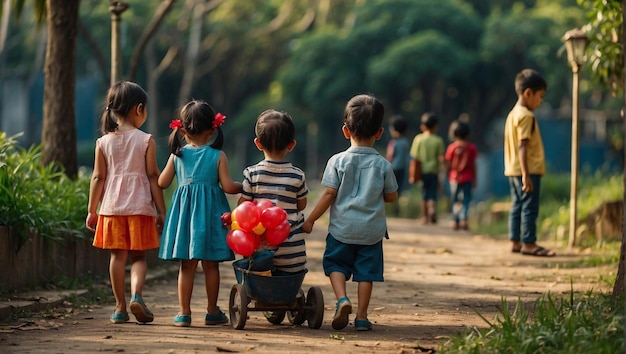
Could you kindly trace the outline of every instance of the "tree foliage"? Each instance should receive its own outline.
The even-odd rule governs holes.
[[[624,63],[622,33],[622,11],[623,1],[619,0],[578,0],[578,3],[585,9],[587,17],[589,21],[582,29],[590,39],[588,50],[588,62],[593,73],[594,78],[604,87],[610,88],[613,94],[617,94],[624,89]]]
[[[300,135],[307,124],[317,124],[321,130],[319,145],[323,147],[321,159],[345,146],[339,129],[343,104],[356,93],[370,92],[382,99],[389,114],[402,114],[413,120],[408,134],[416,133],[418,128],[414,121],[426,110],[436,111],[442,119],[443,132],[451,121],[462,115],[469,117],[473,138],[482,150],[502,142],[491,130],[516,100],[512,82],[515,74],[524,67],[533,67],[543,73],[549,84],[545,107],[558,107],[570,93],[570,72],[565,59],[561,37],[568,30],[579,25],[582,12],[574,0],[319,0],[285,1],[212,0],[147,2],[138,0],[127,0],[131,7],[122,14],[122,73],[148,88],[151,106],[147,129],[157,136],[166,134],[167,125],[180,103],[191,98],[203,98],[232,118],[224,128],[227,134],[252,134],[252,126],[257,114],[269,106],[289,111],[294,116]],[[101,78],[103,95],[108,85],[111,18],[107,2],[83,2],[80,8],[76,73]],[[5,56],[6,68],[14,75],[20,67],[38,67],[34,61],[37,41],[19,40]],[[594,88],[582,85],[583,105],[599,109],[605,100],[584,101]],[[13,24],[11,33],[28,40],[26,33],[36,33],[36,28]],[[246,149],[254,153],[252,143]]]

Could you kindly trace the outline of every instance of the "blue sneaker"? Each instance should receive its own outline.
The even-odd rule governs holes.
[[[350,301],[348,297],[343,297],[338,300],[336,307],[336,311],[332,321],[332,328],[336,330],[340,330],[344,328],[348,325],[349,319],[349,315],[352,310],[352,306]]]
[[[205,325],[214,325],[226,323],[228,322],[228,318],[226,317],[225,313],[221,311],[219,307],[217,307],[217,309],[219,313],[217,314],[211,314],[207,313],[205,317]]]
[[[136,318],[137,322],[142,323],[148,323],[154,321],[154,316],[152,312],[147,308],[142,299],[141,296],[134,294],[136,295],[132,295],[130,303],[130,309],[133,314]]]
[[[367,331],[372,330],[372,326],[371,322],[367,319],[362,320],[356,319],[355,322],[355,329],[358,331]]]
[[[189,327],[191,324],[191,315],[184,315],[178,314],[173,318],[173,322],[174,326],[181,327]]]
[[[115,312],[111,315],[110,319],[111,323],[118,324],[124,323],[129,321],[129,316],[127,312]]]

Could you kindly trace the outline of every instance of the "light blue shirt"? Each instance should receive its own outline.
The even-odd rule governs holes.
[[[322,185],[337,190],[337,196],[330,208],[330,216],[329,233],[338,241],[349,244],[371,245],[381,241],[386,234],[387,229],[383,195],[397,191],[398,185],[390,163],[373,148],[369,147],[351,147],[345,151],[332,156],[327,163],[322,180]]]

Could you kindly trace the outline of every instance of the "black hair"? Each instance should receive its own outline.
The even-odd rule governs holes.
[[[375,136],[381,128],[384,116],[384,106],[378,99],[370,95],[363,94],[352,97],[348,102],[344,110],[344,116],[343,121],[351,135],[358,139],[366,139]]]
[[[470,133],[469,125],[465,122],[461,121],[456,121],[456,124],[454,128],[453,133],[454,137],[463,140],[467,139]]]
[[[430,130],[432,130],[438,123],[438,119],[436,115],[432,112],[425,112],[421,117],[421,123],[425,126]]]
[[[286,149],[289,144],[295,140],[295,128],[292,117],[285,112],[278,111],[273,109],[267,109],[258,116],[255,128],[255,134],[263,148],[271,152],[278,152]]]
[[[182,122],[182,127],[188,135],[196,135],[208,130],[217,129],[217,135],[214,142],[210,146],[217,149],[222,149],[224,142],[224,136],[221,127],[214,128],[214,121],[216,118],[216,114],[213,108],[207,102],[200,100],[192,100],[179,109],[178,118]],[[177,156],[181,156],[181,150],[183,143],[178,133],[178,128],[175,127],[169,137],[168,145],[171,153]]]
[[[547,89],[547,84],[543,77],[536,71],[532,69],[524,69],[516,75],[515,80],[515,90],[518,95],[522,95],[526,89],[530,89],[534,92]]]
[[[120,81],[109,88],[104,104],[105,106],[104,110],[101,116],[101,132],[105,134],[116,131],[118,127],[118,124],[115,118],[125,118],[136,105],[143,104],[144,106],[144,110],[147,103],[147,94],[141,86],[133,82],[127,81]]]
[[[396,131],[401,134],[405,133],[408,127],[408,122],[404,117],[399,115],[396,115],[392,117],[391,122],[391,127]]]

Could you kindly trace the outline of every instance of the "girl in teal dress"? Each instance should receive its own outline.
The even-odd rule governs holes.
[[[178,186],[172,197],[161,239],[159,259],[179,261],[178,292],[180,310],[173,320],[174,326],[185,327],[191,326],[191,310],[190,305],[197,265],[200,260],[205,275],[206,289],[208,301],[205,325],[225,323],[229,320],[217,305],[220,281],[219,262],[233,260],[235,256],[226,243],[227,230],[223,227],[220,216],[231,209],[224,193],[235,194],[242,192],[241,182],[234,182],[229,175],[226,155],[221,149],[224,140],[222,131],[220,127],[226,117],[217,112],[206,102],[194,100],[180,108],[179,119],[171,121],[170,126],[173,130],[169,139],[169,146],[171,154],[165,167],[158,179],[159,187],[166,189],[176,175]],[[214,143],[208,144],[216,132]],[[184,138],[185,146],[181,140],[179,134]]]

